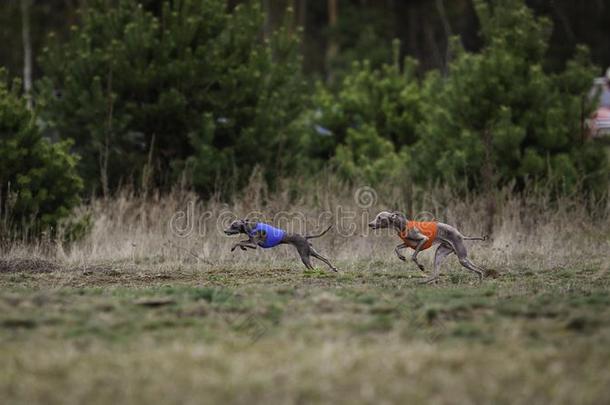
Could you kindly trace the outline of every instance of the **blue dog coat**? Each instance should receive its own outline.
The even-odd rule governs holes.
[[[277,246],[282,240],[285,234],[285,231],[264,223],[257,223],[255,228],[250,231],[249,236],[251,237],[255,237],[257,233],[261,232],[264,235],[266,235],[266,239],[261,243],[258,244],[263,248],[269,248]]]

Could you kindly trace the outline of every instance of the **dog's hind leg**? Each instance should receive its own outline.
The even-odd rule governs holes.
[[[300,257],[303,263],[307,269],[312,270],[314,269],[313,264],[312,266],[310,258],[311,252],[309,246],[303,245],[298,245],[300,246],[295,246]]]
[[[440,273],[440,269],[443,259],[450,254],[454,252],[452,248],[449,246],[441,244],[437,249],[435,253],[434,264],[434,268],[433,275],[429,278],[420,283],[425,284],[430,283],[436,281],[439,277]]]
[[[301,259],[303,263],[308,270],[314,270],[314,268],[312,264],[309,256],[301,256]]]
[[[464,258],[459,258],[459,261],[461,265],[469,270],[473,271],[478,277],[479,282],[482,281],[482,280],[484,273],[473,263],[466,257],[462,257]]]
[[[332,265],[328,259],[327,259],[321,255],[310,245],[310,252],[312,256],[320,260],[329,266],[332,271],[337,272],[338,272],[337,268]]]
[[[467,269],[473,272],[478,275],[479,282],[481,281],[485,272],[483,269],[473,263],[467,256],[467,250],[462,241],[453,241],[452,245],[458,258],[461,265]]]

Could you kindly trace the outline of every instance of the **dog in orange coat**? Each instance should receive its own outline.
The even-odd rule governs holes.
[[[370,228],[375,229],[391,228],[396,230],[403,243],[396,246],[395,251],[400,260],[406,261],[406,257],[399,252],[408,247],[415,249],[411,260],[424,272],[424,266],[418,262],[417,257],[420,251],[427,249],[436,244],[439,245],[435,253],[433,275],[422,283],[430,283],[438,279],[442,260],[451,253],[455,253],[461,265],[476,274],[481,282],[485,270],[475,264],[469,259],[464,240],[486,240],[487,236],[479,237],[468,237],[463,235],[455,228],[449,225],[433,221],[427,222],[409,221],[402,213],[381,211],[373,221],[368,224]]]

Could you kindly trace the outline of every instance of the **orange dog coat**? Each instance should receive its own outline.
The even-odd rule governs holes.
[[[415,249],[418,243],[412,240],[408,239],[408,234],[410,229],[416,228],[429,239],[427,241],[423,246],[421,250],[424,250],[430,248],[436,238],[437,232],[437,222],[430,222],[408,221],[406,226],[404,230],[399,233],[399,237],[403,240],[408,247]]]

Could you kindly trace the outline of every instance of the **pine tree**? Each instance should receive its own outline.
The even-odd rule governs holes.
[[[415,74],[417,63],[409,58],[405,59],[402,69],[399,63],[399,44],[397,40],[394,44],[394,63],[386,64],[377,69],[372,68],[369,61],[354,62],[350,71],[345,75],[336,94],[320,84],[313,101],[317,108],[309,114],[309,119],[315,126],[327,129],[333,136],[322,136],[314,130],[306,139],[306,149],[311,157],[324,159],[334,155],[333,160],[345,177],[353,179],[365,179],[370,182],[378,182],[381,178],[394,179],[404,173],[408,163],[407,155],[402,150],[418,141],[416,126],[421,119],[422,102],[420,86]]]
[[[484,46],[480,53],[467,53],[455,42],[453,47],[456,59],[449,65],[447,77],[431,74],[425,84],[427,99],[426,119],[420,127],[421,139],[412,150],[413,167],[412,172],[422,181],[437,179],[480,186],[482,182],[505,183],[513,179],[547,179],[557,188],[566,191],[574,190],[585,176],[596,181],[587,181],[586,187],[599,183],[604,186],[602,178],[608,170],[605,157],[590,144],[583,144],[580,134],[581,105],[595,75],[595,67],[591,65],[586,49],[581,47],[562,73],[546,73],[544,66],[551,29],[550,21],[545,18],[537,18],[522,0],[496,0],[490,4],[479,0],[474,3],[479,17]],[[583,155],[589,156],[589,161],[582,161]]]
[[[65,218],[79,201],[78,195],[82,187],[82,182],[76,172],[77,157],[69,153],[70,141],[52,143],[43,137],[35,124],[35,117],[27,107],[25,99],[19,96],[19,82],[11,89],[7,89],[5,71],[0,68],[0,227],[3,235],[11,232],[40,231],[55,227],[61,219]]]
[[[264,16],[256,2],[237,6],[231,13],[227,12],[225,2],[220,0],[189,0],[164,2],[158,15],[130,0],[120,0],[116,6],[108,6],[109,1],[92,1],[83,14],[82,25],[73,28],[71,39],[65,44],[56,43],[45,49],[42,60],[45,76],[41,88],[44,100],[41,106],[43,116],[63,137],[75,140],[75,148],[83,157],[79,169],[88,184],[98,184],[106,192],[130,178],[137,179],[145,172],[150,174],[149,159],[157,176],[157,185],[168,185],[187,168],[191,169],[195,186],[204,191],[211,191],[218,182],[240,182],[257,165],[268,168],[269,177],[290,165],[290,159],[278,164],[278,149],[290,150],[291,124],[298,115],[305,96],[300,70],[297,35],[283,29],[266,39],[262,37]]]

